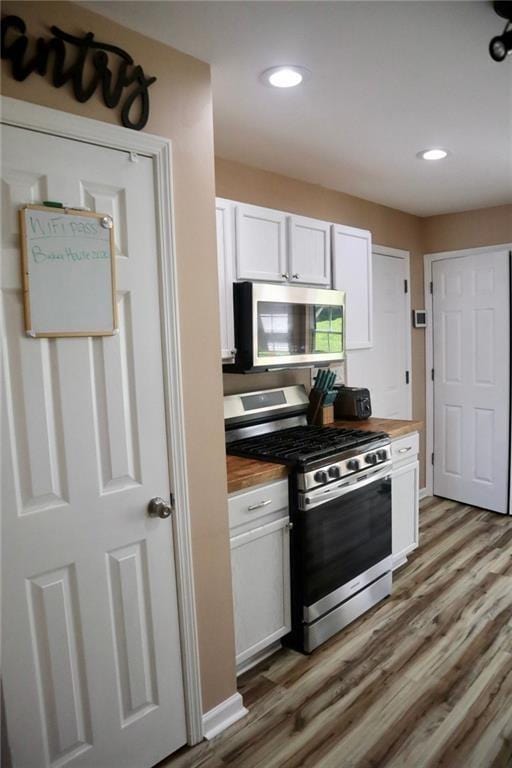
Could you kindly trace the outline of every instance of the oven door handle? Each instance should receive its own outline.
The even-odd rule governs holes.
[[[317,489],[312,492],[304,494],[301,509],[306,511],[345,495],[350,492],[364,487],[373,483],[390,477],[391,473],[391,462],[387,462],[372,472],[367,473],[359,479],[350,481],[344,481],[343,483],[330,487]]]

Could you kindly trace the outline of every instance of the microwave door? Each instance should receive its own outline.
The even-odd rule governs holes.
[[[345,319],[344,314],[344,292],[330,290],[245,282],[234,284],[236,345],[238,350],[235,364],[223,366],[225,372],[246,372],[276,368],[318,365],[344,360]]]

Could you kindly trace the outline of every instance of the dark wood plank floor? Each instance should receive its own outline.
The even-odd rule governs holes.
[[[393,595],[308,657],[284,649],[243,676],[239,685],[250,714],[212,741],[182,750],[161,766],[167,768],[381,768],[389,766],[407,768],[509,768],[512,764],[512,519],[441,499],[425,499],[420,508],[420,547],[405,566],[394,575]]]

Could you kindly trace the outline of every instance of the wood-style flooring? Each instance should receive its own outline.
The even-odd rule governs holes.
[[[404,567],[394,574],[393,595],[308,657],[284,649],[240,678],[238,685],[250,714],[210,742],[182,750],[160,766],[167,768],[376,768],[390,767],[415,768],[509,768],[512,764],[512,518],[432,497],[422,502],[420,516],[420,546]]]

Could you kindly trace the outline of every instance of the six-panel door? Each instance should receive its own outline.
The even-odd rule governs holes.
[[[510,297],[509,285],[510,257],[506,250],[434,261],[432,271],[433,285],[434,433],[434,494],[502,513],[508,512],[509,440],[510,418],[509,409],[510,387]]]
[[[169,462],[167,452],[161,344],[153,161],[141,156],[134,163],[127,153],[6,126],[3,130],[1,319],[3,362],[2,402],[3,610],[3,681],[9,741],[15,765],[25,768],[150,766],[183,744],[186,736],[171,520],[150,519],[145,511],[151,496],[169,497]],[[17,212],[20,206],[49,199],[111,215],[114,222],[119,333],[109,337],[29,339],[24,330]],[[58,253],[47,253],[48,281],[58,267]]]

